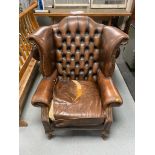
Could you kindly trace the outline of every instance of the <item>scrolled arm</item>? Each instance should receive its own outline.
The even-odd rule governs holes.
[[[99,69],[98,75],[98,79],[97,80],[100,91],[101,99],[104,109],[105,108],[109,106],[120,106],[123,102],[121,97],[118,91],[114,85],[111,78],[110,77],[108,78],[107,79]]]
[[[44,77],[41,81],[36,90],[32,98],[32,102],[31,100],[32,105],[38,107],[38,106],[42,107],[45,106],[49,107],[53,96],[52,95],[53,87],[54,87],[57,76],[57,70],[55,70],[52,75],[48,77]]]
[[[115,64],[115,60],[119,55],[119,48],[122,42],[123,43],[127,43],[127,42],[129,38],[127,34],[115,27],[109,26],[105,26],[103,29],[102,45],[104,58],[103,59],[104,65],[102,69],[103,72],[106,77],[112,76],[113,70],[114,72]]]
[[[52,59],[51,53],[53,52],[51,52],[53,48],[53,32],[52,28],[48,26],[46,26],[39,28],[39,29],[30,35],[29,34],[28,38],[33,47],[33,56],[36,60],[40,60],[41,64],[40,66],[43,76],[50,76],[52,72],[52,67],[51,63],[53,58]]]

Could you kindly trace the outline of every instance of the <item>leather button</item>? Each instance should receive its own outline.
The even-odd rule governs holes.
[[[84,37],[81,37],[80,41],[82,42],[80,43],[84,43]]]
[[[84,79],[84,72],[82,68],[79,73],[79,79],[82,80]]]
[[[82,54],[81,53],[80,59],[84,59],[84,55]]]
[[[73,70],[75,67],[75,59],[71,58],[70,66]]]
[[[66,57],[64,58],[62,58],[62,63],[63,67],[66,66]]]
[[[71,56],[71,59],[75,59],[75,55],[73,53]]]
[[[81,58],[80,61],[80,68],[84,68],[85,63],[84,58]]]
[[[89,46],[87,46],[86,45],[85,50],[89,50]]]
[[[67,35],[71,35],[71,33],[68,29],[66,33]]]
[[[75,42],[75,38],[72,38],[71,40],[71,44],[74,44]]]
[[[70,65],[68,63],[66,66],[66,74],[69,75],[70,75]]]
[[[61,35],[61,31],[59,30],[58,29],[56,33],[59,37]]]
[[[89,65],[89,62],[87,61],[86,60],[85,65]]]
[[[78,75],[79,75],[79,71],[80,67],[79,69],[79,64],[76,63],[75,68],[75,74]]]
[[[90,41],[90,42],[94,42],[94,40],[91,36]]]
[[[94,81],[97,81],[97,77],[98,76],[94,75],[93,76]]]
[[[62,58],[66,58],[66,54],[64,52],[62,55]]]
[[[93,59],[93,53],[90,54],[90,59]]]
[[[70,73],[72,81],[74,78],[75,80],[75,74],[74,70],[70,70],[72,71]]]
[[[70,80],[70,75],[67,75],[67,80]]]
[[[76,51],[80,51],[80,47],[78,45],[76,48]]]
[[[86,28],[85,35],[89,35],[89,30],[87,29]]]
[[[95,50],[98,49],[96,45],[94,45],[94,48]]]
[[[79,35],[80,34],[80,30],[78,28],[76,31],[76,35]]]
[[[96,35],[100,34],[99,33],[99,30],[97,28],[94,33]]]
[[[63,38],[62,41],[62,43],[66,43],[66,38]]]
[[[67,46],[67,51],[70,51],[71,47],[70,49],[70,46]]]
[[[63,70],[62,74],[63,78],[66,78],[66,70]]]
[[[88,77],[86,76],[85,75],[84,80],[88,80]]]
[[[62,46],[58,47],[58,50],[61,51],[62,50]]]
[[[66,65],[70,65],[70,64],[69,60],[66,64]]]
[[[92,67],[94,62],[93,63],[93,59],[90,58],[89,61],[89,66]]]
[[[88,73],[88,80],[92,81],[93,79],[92,74],[93,76],[93,74],[92,70],[89,70]]]
[[[84,73],[85,75],[88,74],[89,66],[88,64],[85,64],[84,69]]]

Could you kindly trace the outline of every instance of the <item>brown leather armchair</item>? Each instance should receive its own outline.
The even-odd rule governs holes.
[[[101,130],[103,138],[107,136],[112,122],[112,106],[120,106],[122,103],[122,99],[112,81],[111,77],[114,71],[116,58],[119,54],[119,47],[122,42],[126,42],[128,39],[128,35],[114,27],[96,23],[91,18],[84,16],[69,16],[61,20],[58,24],[47,26],[41,28],[31,35],[29,37],[30,42],[34,45],[33,48],[35,52],[33,56],[36,60],[40,60],[40,67],[43,77],[32,99],[32,105],[41,107],[41,117],[45,132],[50,139],[53,135],[53,131],[60,128],[77,129],[83,129]]]

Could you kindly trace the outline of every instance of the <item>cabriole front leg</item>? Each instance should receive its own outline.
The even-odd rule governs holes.
[[[49,111],[49,108],[47,107],[42,107],[41,110],[41,119],[45,132],[45,133],[48,137],[48,139],[50,139],[54,136],[54,132],[53,134],[54,130],[55,129],[52,129],[48,115]]]

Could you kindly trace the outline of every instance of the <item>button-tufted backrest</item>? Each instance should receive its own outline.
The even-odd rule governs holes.
[[[70,17],[65,17],[60,23],[53,26],[54,38],[56,50],[57,64],[57,68],[60,80],[61,79],[66,79],[87,80],[93,80],[93,78],[96,82],[97,71],[99,66],[99,51],[101,43],[101,35],[103,30],[103,26],[102,25],[95,22],[90,18],[85,16],[68,16]]]

